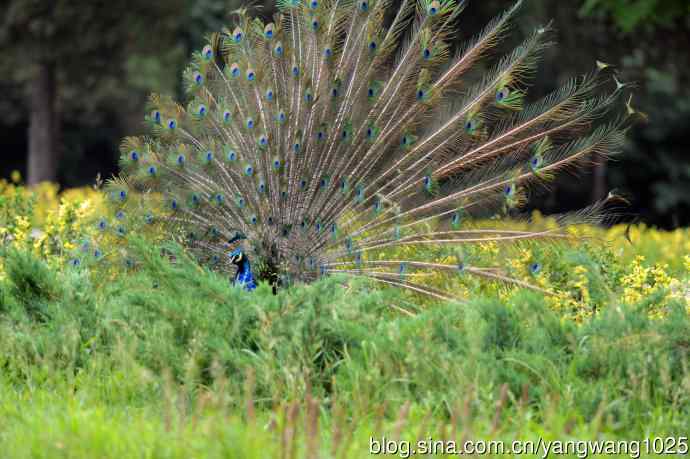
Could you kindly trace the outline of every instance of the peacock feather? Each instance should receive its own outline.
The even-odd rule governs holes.
[[[575,171],[600,157],[617,153],[624,140],[624,120],[604,121],[625,85],[601,96],[600,89],[608,81],[606,66],[570,81],[540,100],[527,101],[526,94],[541,55],[552,43],[550,26],[540,27],[506,55],[490,59],[509,28],[521,1],[490,22],[479,34],[452,53],[455,23],[466,2],[454,0],[278,0],[279,12],[268,25],[238,10],[236,26],[211,35],[208,44],[194,55],[183,76],[188,99],[184,106],[160,94],[151,96],[146,120],[151,134],[122,141],[121,176],[110,181],[105,189],[117,217],[99,219],[98,230],[123,239],[134,228],[181,242],[205,267],[232,272],[239,258],[252,259],[257,280],[307,282],[332,273],[360,277],[440,298],[458,297],[441,283],[425,282],[428,276],[469,276],[530,286],[510,276],[504,266],[476,266],[471,247],[484,244],[558,240],[566,236],[562,228],[507,230],[503,225],[474,227],[470,222],[478,217],[510,214],[525,205],[531,191],[549,182],[561,169]],[[597,218],[602,202],[575,215],[581,219]],[[537,274],[542,265],[532,260],[528,269]],[[122,250],[129,267],[134,263]]]

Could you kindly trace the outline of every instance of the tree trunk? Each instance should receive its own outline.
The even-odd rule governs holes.
[[[596,161],[598,161],[594,168],[593,176],[592,201],[596,201],[603,200],[608,195],[607,184],[607,158],[601,157]]]
[[[33,185],[43,181],[55,181],[57,177],[58,153],[56,138],[57,129],[55,108],[56,100],[56,67],[54,62],[42,62],[37,65],[37,70],[29,86],[30,110],[29,133],[29,142],[27,184]]]

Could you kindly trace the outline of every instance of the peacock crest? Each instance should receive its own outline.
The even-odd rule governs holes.
[[[524,206],[532,189],[549,182],[561,169],[575,170],[602,156],[616,153],[624,142],[624,120],[604,121],[625,85],[601,96],[601,87],[610,79],[604,66],[568,82],[541,100],[529,101],[525,95],[543,50],[552,45],[550,26],[538,28],[510,53],[491,59],[520,6],[520,0],[454,53],[450,45],[464,0],[278,0],[279,12],[268,25],[240,10],[234,27],[213,34],[203,49],[195,54],[183,77],[189,101],[183,105],[160,95],[151,96],[146,120],[151,134],[122,141],[121,174],[105,187],[115,215],[98,221],[99,230],[122,239],[134,228],[181,242],[203,265],[222,271],[235,269],[230,255],[239,245],[253,264],[256,278],[281,283],[306,282],[334,273],[358,276],[440,298],[456,298],[443,282],[425,282],[426,276],[470,276],[520,284],[499,266],[475,266],[469,254],[473,245],[565,238],[562,228],[521,231],[470,225],[472,218],[508,214]],[[575,215],[581,218],[597,218],[602,203]],[[491,64],[477,76],[480,61]]]

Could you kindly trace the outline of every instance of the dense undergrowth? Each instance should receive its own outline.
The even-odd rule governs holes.
[[[591,241],[577,247],[556,247],[535,281],[561,288],[555,298],[524,290],[463,284],[470,294],[466,303],[425,303],[403,293],[336,277],[273,294],[266,284],[251,294],[232,287],[227,278],[195,264],[176,246],[161,247],[135,235],[131,240],[137,266],[117,267],[86,256],[80,245],[88,231],[87,209],[80,194],[45,213],[46,201],[30,202],[28,192],[5,184],[0,216],[3,231],[0,258],[0,442],[5,458],[236,457],[368,457],[370,437],[481,439],[637,439],[686,435],[690,430],[690,320],[687,307],[690,244],[687,230],[665,233],[639,226],[631,229],[628,243],[621,227],[608,230],[609,243]],[[539,249],[520,249],[513,260],[527,260]]]

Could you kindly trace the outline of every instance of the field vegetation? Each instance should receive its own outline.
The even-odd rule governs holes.
[[[0,444],[3,458],[221,458],[368,457],[370,438],[485,440],[642,439],[686,435],[690,432],[690,230],[663,232],[640,225],[573,229],[586,239],[578,245],[520,246],[507,258],[511,271],[555,294],[549,295],[513,287],[457,281],[467,301],[440,303],[338,276],[273,294],[267,284],[250,294],[232,286],[227,278],[193,262],[178,245],[161,245],[145,235],[128,234],[129,256],[122,264],[116,247],[95,245],[91,236],[101,204],[99,194],[87,188],[59,193],[47,183],[30,192],[17,184],[3,182],[0,187]],[[498,247],[479,247],[473,257],[503,256]],[[537,216],[535,224],[550,224]],[[528,269],[538,259],[540,269]]]

